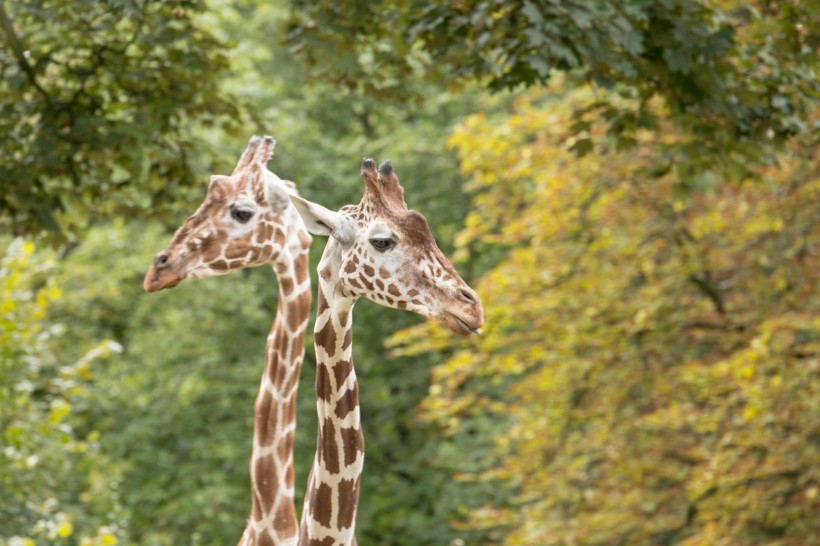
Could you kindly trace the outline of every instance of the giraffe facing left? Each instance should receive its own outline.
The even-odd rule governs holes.
[[[304,354],[304,341],[311,305],[311,288],[308,264],[308,254],[311,238],[300,216],[291,204],[289,196],[298,194],[292,182],[282,180],[265,167],[273,154],[275,142],[269,135],[262,138],[253,136],[230,176],[212,175],[205,199],[198,209],[177,231],[167,247],[156,255],[144,279],[143,288],[149,293],[173,287],[186,279],[210,277],[264,264],[272,266],[278,281],[279,291],[277,312],[266,343],[264,371],[254,407],[254,428],[252,454],[250,462],[251,492],[251,514],[238,546],[292,546],[298,543],[298,527],[294,502],[294,475],[293,452],[297,386]]]

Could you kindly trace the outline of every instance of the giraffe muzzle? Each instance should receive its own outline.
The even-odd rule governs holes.
[[[463,329],[480,336],[483,332],[481,328],[472,327],[459,318],[455,317],[457,324]]]
[[[158,265],[152,265],[146,274],[143,283],[143,287],[146,292],[152,293],[163,289],[176,287],[183,279],[169,268],[156,267]]]

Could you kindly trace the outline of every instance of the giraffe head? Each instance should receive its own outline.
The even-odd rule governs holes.
[[[366,189],[359,205],[348,205],[336,212],[293,195],[290,196],[311,234],[331,236],[324,254],[334,271],[319,270],[323,278],[327,275],[337,279],[335,289],[353,298],[364,297],[385,306],[413,311],[426,317],[442,321],[454,332],[464,335],[479,333],[484,321],[482,304],[477,294],[464,282],[450,262],[438,248],[425,217],[417,211],[407,209],[404,199],[404,192],[390,162],[386,160],[377,171],[374,159],[363,159],[361,171]]]
[[[312,240],[298,215],[290,205],[289,194],[296,192],[292,183],[282,180],[265,167],[272,156],[275,142],[269,135],[263,138],[253,136],[230,177],[215,175],[211,177],[205,199],[198,209],[177,231],[167,248],[156,255],[145,277],[143,285],[146,291],[152,292],[176,286],[185,278],[201,278],[228,273],[233,270],[270,263],[276,266],[279,260],[291,260],[294,253],[303,253]]]

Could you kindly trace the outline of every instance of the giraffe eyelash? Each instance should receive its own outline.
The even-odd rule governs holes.
[[[370,240],[371,245],[379,252],[385,252],[395,247],[396,243],[392,239],[386,238],[375,238]]]
[[[230,212],[232,218],[238,222],[243,224],[249,221],[253,215],[255,211],[235,207],[231,207]]]

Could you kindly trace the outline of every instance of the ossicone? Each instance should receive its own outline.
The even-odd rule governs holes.
[[[404,199],[404,191],[395,172],[391,161],[385,160],[379,168],[379,176],[381,184],[383,201],[387,203],[389,207],[405,210],[407,209]]]
[[[271,136],[267,135],[263,137],[253,135],[250,139],[246,148],[234,169],[232,174],[236,174],[241,171],[245,170],[253,164],[260,164],[264,167],[272,157],[276,142]]]
[[[365,184],[365,196],[367,196],[374,199],[378,197],[379,193],[379,181],[376,169],[376,163],[374,159],[370,158],[364,158],[361,165],[361,175]]]
[[[383,162],[379,168],[379,173],[383,176],[387,176],[393,173],[393,166],[391,161],[387,160]]]

